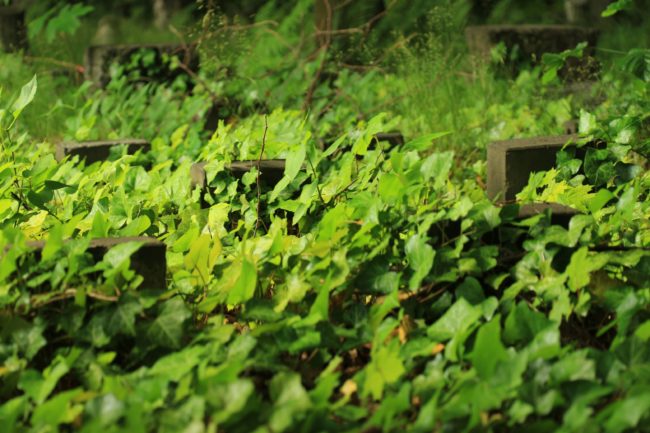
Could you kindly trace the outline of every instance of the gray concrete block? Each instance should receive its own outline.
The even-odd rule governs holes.
[[[118,238],[99,238],[91,240],[87,250],[93,257],[96,262],[101,260],[110,249],[118,245],[129,242],[135,241],[144,243],[139,250],[132,255],[130,261],[130,268],[143,278],[143,283],[138,287],[142,289],[163,290],[167,289],[166,278],[166,247],[164,243],[154,238],[148,237],[120,237]],[[28,246],[33,249],[39,254],[45,245],[45,241],[34,241],[28,242]]]
[[[377,142],[387,142],[392,147],[402,146],[405,142],[404,137],[400,132],[386,132],[384,133],[379,133],[374,136],[373,140]]]
[[[540,64],[543,53],[556,53],[575,48],[580,42],[588,42],[588,48],[584,59],[567,59],[567,66],[559,73],[568,81],[579,81],[592,80],[597,77],[600,67],[598,63],[592,56],[600,33],[597,29],[564,25],[483,25],[479,26],[470,26],[465,29],[466,40],[471,53],[482,60],[490,60],[490,51],[500,43],[504,43],[509,53],[516,49],[519,55],[519,60],[536,64]],[[519,70],[519,65],[507,60],[508,65],[514,73]]]
[[[549,170],[555,166],[557,152],[563,148],[565,144],[577,141],[578,136],[574,134],[567,135],[508,140],[491,143],[488,147],[487,193],[489,198],[501,205],[515,202],[516,196],[527,184],[531,173]],[[519,218],[527,218],[550,210],[553,222],[562,225],[567,225],[573,215],[578,213],[575,209],[555,203],[535,203],[522,205],[519,210]]]
[[[560,135],[562,136],[539,137],[527,139],[518,139],[494,142],[488,145],[488,153],[487,194],[492,200],[496,200],[500,203],[509,203],[514,202],[516,194],[520,192],[528,183],[529,177],[532,172],[549,170],[555,166],[556,154],[565,144],[575,142],[579,137],[575,135]]]
[[[107,160],[110,154],[111,148],[122,145],[127,145],[127,154],[134,154],[138,151],[145,153],[151,151],[151,145],[147,140],[135,139],[123,139],[119,140],[92,141],[86,142],[64,142],[57,144],[55,156],[58,162],[67,157],[79,156],[80,160],[85,160],[86,164],[91,164],[95,162]]]
[[[14,6],[0,6],[0,50],[8,52],[14,52],[28,49],[28,45],[27,30],[25,22],[25,11],[21,8]]]
[[[576,212],[576,210],[568,206],[563,205],[555,203],[531,203],[520,206],[519,215],[525,217],[534,216],[543,213],[550,208],[553,214],[560,215],[574,215]]]
[[[285,164],[285,160],[262,160],[259,162],[260,174],[260,180],[268,185],[274,185],[281,180],[284,175]],[[258,167],[258,161],[252,160],[246,161],[235,161],[225,168],[231,175],[239,179],[246,173],[254,168]],[[197,187],[206,188],[207,184],[205,168],[206,162],[200,162],[192,165],[190,172],[192,187]]]
[[[477,26],[468,26],[465,31],[466,39],[471,52],[481,57],[489,57],[492,49],[502,41],[508,49],[517,46],[521,54],[525,56],[540,59],[543,54],[548,52],[555,53],[574,48],[580,42],[588,42],[591,47],[596,45],[599,34],[597,29],[565,25],[481,25]]]
[[[165,55],[178,57],[181,63],[193,71],[198,71],[199,57],[195,45],[186,46],[178,44],[145,44],[143,45],[93,45],[86,50],[84,62],[85,70],[85,78],[103,89],[110,81],[110,68],[113,63],[130,64],[133,55],[146,52],[154,52],[153,64],[142,65],[138,70],[141,76],[141,82],[170,82],[180,75],[187,74],[181,67],[171,70],[164,65],[163,59]]]
[[[579,129],[579,127],[578,120],[574,119],[572,119],[565,122],[564,121],[563,127],[566,135],[567,134],[577,134]]]

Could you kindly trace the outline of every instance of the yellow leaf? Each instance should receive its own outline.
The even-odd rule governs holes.
[[[349,379],[341,386],[340,391],[344,396],[349,397],[356,392],[358,388],[357,384],[353,380]]]
[[[42,233],[42,227],[48,214],[46,211],[41,211],[34,215],[26,222],[22,224],[21,228],[24,234],[27,238],[36,239],[39,237],[38,235]]]

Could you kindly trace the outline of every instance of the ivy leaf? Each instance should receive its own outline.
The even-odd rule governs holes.
[[[590,134],[597,130],[597,120],[595,115],[583,109],[580,110],[579,125],[579,132],[582,134]]]
[[[27,370],[20,375],[19,387],[38,404],[43,403],[55,388],[58,382],[70,369],[65,359],[61,357],[57,357],[42,373],[32,370]]]
[[[444,152],[442,153],[435,153],[426,158],[423,162],[420,170],[425,180],[429,180],[432,176],[434,179],[434,188],[438,189],[444,186],[453,163],[454,152]]]
[[[483,314],[481,306],[473,306],[463,298],[459,298],[445,313],[441,318],[428,328],[427,334],[432,339],[440,341],[445,341],[463,333],[475,324],[475,323]]]
[[[98,238],[107,237],[110,230],[111,226],[110,222],[103,212],[97,211],[93,217],[91,229],[89,233],[91,237]]]
[[[52,226],[49,232],[48,238],[42,251],[42,258],[44,261],[48,261],[55,257],[60,250],[63,246],[63,227],[60,223]]]
[[[373,355],[370,363],[366,369],[366,376],[363,394],[372,396],[375,400],[379,400],[383,396],[384,387],[397,381],[406,371],[399,353],[399,346],[398,341],[394,340],[388,347],[384,346],[380,347]]]
[[[108,269],[116,269],[121,267],[130,259],[131,255],[141,248],[144,243],[136,241],[132,241],[119,244],[114,246],[104,255],[103,262],[108,265]]]
[[[274,401],[274,409],[271,413],[269,424],[271,431],[276,432],[281,432],[286,430],[296,424],[296,420],[303,416],[306,410],[310,408],[312,404],[308,394],[301,382],[300,375],[293,373],[279,373],[270,381],[269,390]]]
[[[26,396],[19,396],[7,401],[2,405],[0,407],[0,425],[8,431],[16,431],[15,424],[19,417],[24,414],[25,406],[28,401]]]
[[[508,359],[508,355],[506,350],[501,341],[500,334],[501,336],[500,316],[496,315],[492,320],[481,327],[478,331],[472,354],[472,359],[474,367],[478,373],[482,378],[487,379],[492,375],[497,364],[500,361]]]
[[[629,9],[633,5],[633,0],[616,0],[608,5],[602,12],[601,15],[603,17],[610,17],[623,10]]]
[[[142,307],[136,299],[130,298],[124,299],[124,297],[111,313],[107,320],[107,330],[111,335],[124,334],[122,335],[135,336],[136,334],[136,326],[135,328],[136,315],[142,312]]]
[[[72,405],[73,399],[83,392],[81,388],[75,389],[59,393],[46,402],[37,406],[32,416],[31,420],[35,427],[48,426],[55,427],[60,424],[72,422],[76,417],[80,415],[83,410],[83,406],[78,404],[73,409]],[[46,430],[41,427],[40,431]]]
[[[35,74],[32,79],[28,83],[22,87],[20,94],[18,98],[14,103],[12,107],[12,114],[15,120],[17,119],[23,111],[33,100],[35,96],[38,86],[37,77]]]
[[[571,260],[566,270],[566,274],[568,275],[568,287],[574,292],[590,283],[590,273],[603,267],[608,261],[608,257],[603,254],[592,254],[590,255],[587,247],[582,247],[572,255]]]
[[[432,267],[435,256],[435,252],[431,246],[427,244],[426,239],[425,239],[419,235],[413,235],[407,242],[405,248],[406,256],[410,266],[415,271],[409,281],[409,287],[411,291],[416,290],[419,288],[422,281],[429,273]]]
[[[184,302],[179,298],[173,298],[165,302],[160,313],[156,318],[149,326],[146,332],[148,339],[153,343],[161,347],[176,349],[180,347],[182,339],[184,322],[192,315],[187,309]]]
[[[127,237],[133,237],[138,236],[145,232],[151,225],[151,220],[146,215],[142,215],[132,220],[126,227],[124,227],[120,232],[121,235]]]
[[[149,374],[153,376],[162,376],[168,378],[172,381],[177,382],[194,368],[201,361],[201,357],[206,351],[206,346],[193,346],[183,350],[170,354],[158,360],[149,370]]]
[[[627,397],[614,403],[603,412],[601,418],[604,423],[606,433],[619,433],[637,426],[639,422],[644,416],[647,418],[648,411],[650,411],[650,393],[646,392],[641,394]]]
[[[432,133],[417,138],[408,142],[404,144],[404,149],[411,149],[421,151],[423,151],[431,148],[433,141],[438,139],[449,135],[453,133],[452,131],[444,131],[442,132]]]
[[[252,298],[255,291],[257,280],[257,271],[254,264],[245,258],[234,265],[239,268],[239,272],[234,284],[228,294],[228,304],[240,304],[245,302]]]
[[[201,284],[207,284],[212,278],[212,271],[221,252],[221,244],[218,239],[214,239],[206,233],[201,235],[193,241],[187,254],[184,259],[184,263],[187,269],[191,271],[198,276]]]
[[[216,391],[210,394],[210,401],[217,409],[212,416],[216,423],[226,422],[245,408],[248,401],[255,391],[255,387],[249,379],[237,379],[225,385],[218,387]]]
[[[59,11],[57,15],[52,17],[47,24],[45,28],[45,35],[48,43],[52,43],[56,35],[61,32],[64,32],[68,34],[74,34],[81,25],[80,18],[88,14],[94,10],[93,7],[80,4],[75,4],[73,5],[66,5]]]

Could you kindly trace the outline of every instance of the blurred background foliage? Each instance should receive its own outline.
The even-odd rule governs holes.
[[[548,0],[532,2],[503,0],[328,0],[332,11],[329,32],[319,27],[324,0],[220,0],[82,1],[26,0],[30,50],[23,57],[3,55],[0,82],[7,94],[14,94],[25,79],[37,72],[41,84],[38,98],[24,120],[33,135],[54,139],[71,134],[65,125],[80,123],[78,110],[99,97],[83,86],[84,51],[92,44],[153,43],[197,43],[201,56],[198,85],[191,92],[205,101],[188,104],[206,110],[211,103],[220,119],[228,123],[253,112],[269,112],[278,107],[308,111],[322,139],[327,141],[359,120],[366,120],[381,111],[402,119],[403,133],[413,136],[440,130],[454,131],[454,138],[442,139],[439,146],[467,148],[470,154],[481,150],[487,141],[524,134],[562,133],[564,121],[577,117],[581,101],[540,83],[543,70],[539,67],[507,79],[492,79],[490,66],[477,63],[469,56],[463,30],[469,24],[543,23],[548,24],[588,24],[602,30],[596,52],[603,65],[604,85],[594,92],[607,92],[607,71],[627,61],[628,50],[650,47],[650,0],[627,1],[623,11],[606,19],[599,16],[608,2],[575,0]],[[99,112],[95,124],[116,114]],[[130,91],[123,85],[117,99],[125,99]],[[602,99],[602,94],[587,96]],[[190,119],[198,112],[187,113]]]

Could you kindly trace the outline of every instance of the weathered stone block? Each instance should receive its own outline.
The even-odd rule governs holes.
[[[128,66],[137,72],[138,80],[144,83],[153,82],[172,82],[179,76],[187,74],[187,70],[196,71],[199,65],[199,57],[195,45],[187,46],[176,44],[151,44],[149,45],[98,45],[89,47],[85,53],[85,78],[101,88],[105,87],[110,81],[111,76],[110,71],[111,65],[116,63]],[[174,67],[164,60],[175,56],[184,67]],[[140,60],[133,62],[134,56],[141,56]]]
[[[141,242],[143,245],[131,256],[130,263],[130,268],[143,277],[143,281],[139,288],[157,290],[164,290],[167,288],[166,279],[166,247],[164,243],[156,239],[148,237],[122,237],[120,238],[100,238],[91,240],[90,244],[87,250],[93,257],[94,261],[100,261],[109,250],[117,245],[129,242]],[[39,253],[45,245],[45,241],[34,241],[28,243],[28,246],[34,249]]]
[[[95,162],[107,160],[113,147],[123,145],[127,146],[127,154],[134,154],[138,151],[145,153],[151,151],[151,145],[148,141],[139,139],[123,139],[121,140],[93,141],[85,142],[64,142],[57,144],[55,157],[56,156],[57,161],[61,161],[67,156],[79,156],[80,160],[85,160],[87,164],[91,164]]]
[[[564,122],[563,126],[565,134],[577,134],[579,129],[578,121],[574,119],[572,119],[565,122]]]
[[[28,44],[27,31],[25,23],[25,11],[19,7],[11,6],[0,6],[0,50],[11,52],[28,49]]]
[[[518,53],[517,61],[507,60],[508,66],[515,73],[519,68],[519,63],[531,63],[535,65],[540,63],[544,53],[556,53],[575,48],[580,42],[587,42],[589,47],[584,58],[580,59],[572,58],[567,60],[567,64],[560,74],[567,81],[577,81],[592,80],[597,77],[600,67],[592,56],[599,34],[597,29],[563,25],[483,25],[466,27],[466,39],[471,53],[481,59],[488,60],[492,49],[500,43],[504,44],[510,54],[516,49]]]
[[[259,162],[260,176],[260,180],[269,185],[273,185],[280,181],[284,175],[285,164],[285,160],[263,160]],[[206,162],[192,164],[191,171],[191,183],[193,188],[198,186],[204,189],[207,187],[207,180],[205,168]],[[254,168],[258,167],[258,161],[251,160],[249,161],[235,161],[225,168],[235,177],[239,179],[246,173]]]
[[[555,203],[533,203],[520,206],[518,214],[519,218],[526,218],[535,216],[544,213],[548,210],[550,210],[552,223],[564,226],[568,226],[569,223],[572,217],[578,213],[578,211],[570,207]]]
[[[555,166],[556,154],[565,144],[574,142],[579,138],[575,135],[560,135],[562,136],[539,137],[527,139],[518,139],[494,142],[488,145],[488,158],[487,191],[489,197],[501,203],[513,202],[516,196],[528,183],[529,177],[532,172],[549,170]]]
[[[549,170],[555,166],[557,152],[563,148],[565,144],[575,143],[579,136],[571,134],[567,135],[509,140],[491,143],[488,147],[487,193],[490,199],[496,200],[498,204],[514,203],[517,195],[527,184],[531,173]],[[543,213],[549,208],[554,219],[560,224],[567,223],[577,212],[569,207],[554,203],[537,203],[522,205],[519,210],[519,218],[526,218]]]
[[[379,133],[374,136],[374,141],[381,142],[388,142],[391,147],[395,147],[403,145],[405,142],[403,135],[399,132],[388,132],[384,133]]]

